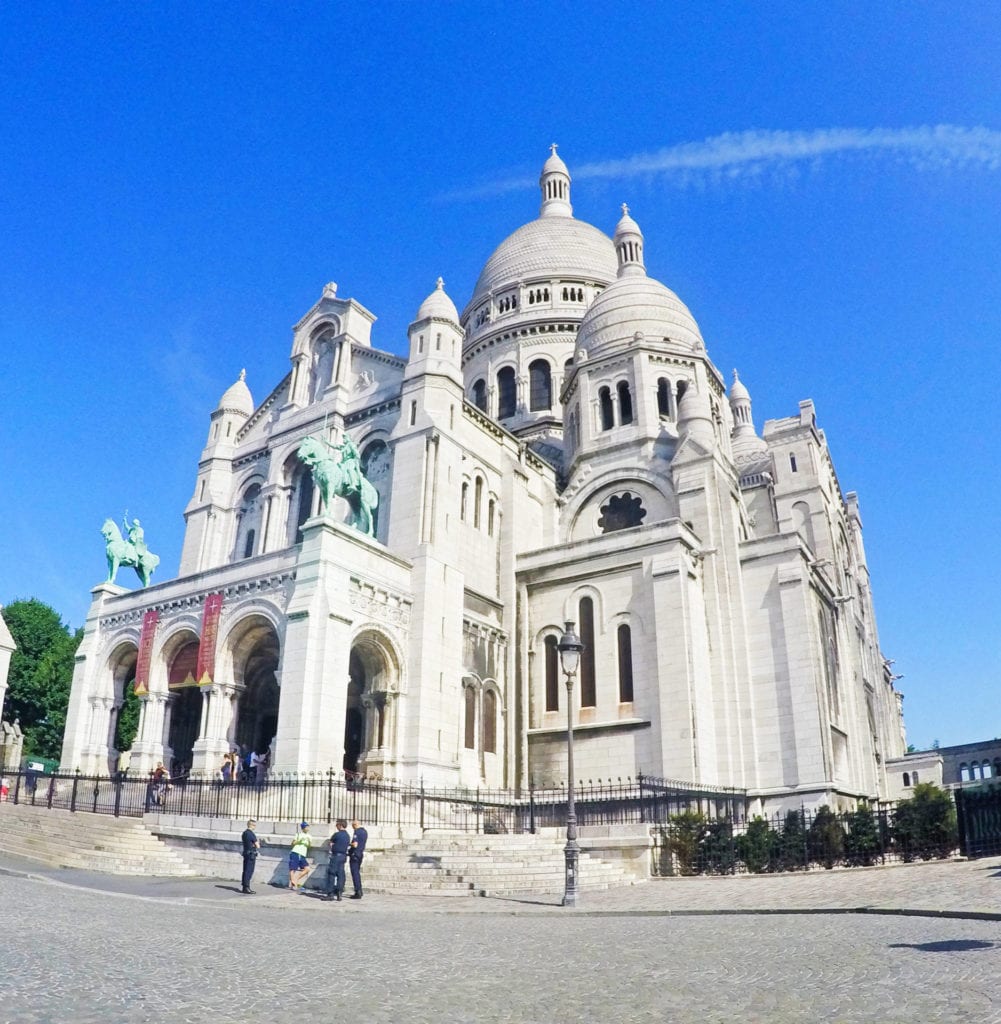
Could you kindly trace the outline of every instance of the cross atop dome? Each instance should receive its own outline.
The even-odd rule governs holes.
[[[551,155],[555,156],[557,154],[558,144],[552,143],[550,146],[550,151]]]

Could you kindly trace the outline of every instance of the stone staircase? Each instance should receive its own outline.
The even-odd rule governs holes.
[[[196,873],[173,851],[149,831],[140,819],[80,813],[5,802],[0,804],[0,851],[32,859],[51,866],[78,868],[109,873],[130,875],[195,877]]]
[[[387,894],[429,894],[441,896],[472,896],[563,892],[565,874],[564,837],[554,830],[551,834],[501,835],[473,835],[462,833],[428,833],[419,839],[396,845],[367,859],[362,872],[366,891]],[[633,879],[619,866],[582,852],[579,865],[579,887],[583,890],[598,890],[632,883]]]

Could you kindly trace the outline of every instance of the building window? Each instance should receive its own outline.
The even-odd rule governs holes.
[[[657,388],[657,395],[658,415],[664,418],[670,418],[670,382],[664,378],[659,378]]]
[[[789,459],[791,472],[796,473],[797,471],[797,462],[795,454],[790,454]]]
[[[610,430],[614,425],[614,421],[613,404],[610,389],[606,386],[599,389],[599,404],[600,426],[602,430]]]
[[[633,412],[630,388],[628,382],[624,381],[620,381],[617,386],[620,414],[620,424],[627,424],[633,422]]]
[[[688,382],[683,380],[677,382],[676,389],[676,407],[680,409],[680,405],[688,387]]]
[[[590,597],[585,597],[580,600],[579,608],[580,628],[580,637],[584,646],[580,660],[581,707],[596,707],[595,659],[594,654],[594,624],[593,601]]]
[[[552,387],[550,365],[544,360],[536,360],[529,365],[530,389],[530,410],[534,411],[549,410],[552,406]]]
[[[960,766],[960,782],[966,782],[971,780],[970,770],[967,764],[963,763]]]
[[[485,690],[483,697],[483,751],[487,753],[496,753],[497,745],[496,741],[497,719],[497,698],[494,690]]]
[[[256,532],[254,529],[249,529],[247,533],[244,548],[243,557],[246,558],[252,557],[254,553],[254,547]]]
[[[603,534],[642,525],[643,520],[647,514],[647,510],[643,509],[641,498],[632,496],[628,491],[618,495],[612,495],[606,504],[600,506],[600,516],[598,520],[598,525]]]
[[[417,401],[411,401],[410,406],[410,413],[409,422],[411,426],[415,425],[416,421],[417,409]]]
[[[618,649],[619,703],[633,703],[633,677],[631,643],[631,631],[628,625],[622,624],[617,629]]]
[[[515,416],[517,406],[517,382],[514,368],[509,366],[501,369],[497,375],[498,403],[498,419],[504,419]]]
[[[466,749],[475,749],[476,692],[472,686],[466,686],[464,693],[465,708],[464,719],[464,745]]]
[[[473,385],[472,394],[473,404],[483,412],[487,412],[487,391],[485,379],[480,378]]]
[[[463,482],[461,490],[460,515],[460,520],[464,522],[467,516],[468,494],[469,487],[468,482]]]
[[[912,781],[915,786],[918,785],[919,779],[919,774],[917,770],[912,773]]]
[[[301,527],[311,514],[314,494],[314,487],[311,474],[307,471],[300,472],[297,488],[296,516],[293,543],[302,543],[303,536]]]
[[[477,477],[475,481],[474,500],[474,513],[473,526],[478,529],[481,527],[481,518],[483,487],[483,481],[481,477]]]
[[[909,788],[911,784],[909,772],[903,772],[903,785],[905,788]]]
[[[488,516],[487,518],[488,536],[494,536],[495,511],[495,501],[492,497],[488,503]]]
[[[545,711],[559,711],[559,672],[558,641],[555,636],[550,635],[545,638]]]

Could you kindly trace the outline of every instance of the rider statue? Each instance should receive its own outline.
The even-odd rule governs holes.
[[[345,432],[341,441],[335,448],[340,454],[339,465],[345,481],[345,489],[350,493],[358,493],[361,489],[362,474],[360,466],[360,455],[357,447],[349,435]]]
[[[138,556],[143,557],[148,551],[144,538],[144,531],[138,518],[133,519],[131,525],[129,523],[127,510],[123,518],[123,526],[130,543],[133,545]]]

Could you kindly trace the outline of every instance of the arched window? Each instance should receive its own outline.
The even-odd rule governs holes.
[[[910,776],[908,772],[903,772],[903,785],[905,788],[909,788],[911,784],[910,780]]]
[[[617,629],[618,651],[619,703],[631,703],[633,699],[633,676],[631,642],[631,631],[629,625],[621,624]]]
[[[982,778],[987,779],[992,778],[992,769],[991,765],[989,761],[985,760],[982,765]]]
[[[580,601],[579,607],[580,627],[580,638],[584,646],[580,658],[581,708],[596,706],[596,692],[594,642],[594,624],[593,601],[590,597],[583,597]]]
[[[661,417],[670,418],[670,382],[665,378],[658,378],[657,395],[658,413]]]
[[[545,360],[540,359],[532,362],[529,367],[530,389],[530,410],[535,411],[552,409],[552,388],[550,364]]]
[[[677,407],[680,408],[680,404],[684,395],[687,391],[688,385],[687,381],[682,380],[677,382],[676,391],[676,399]]]
[[[466,521],[467,514],[468,494],[469,487],[468,482],[463,482],[461,489],[460,516],[460,521]]]
[[[294,507],[295,511],[295,526],[292,540],[294,544],[302,543],[303,538],[301,527],[311,514],[314,495],[314,488],[312,476],[306,469],[299,473],[296,489],[296,495]]]
[[[550,635],[545,638],[545,711],[559,711],[559,671],[558,642],[555,636]]]
[[[473,404],[483,412],[487,412],[487,389],[485,380],[481,378],[476,381],[473,385],[472,392]]]
[[[498,405],[498,419],[514,417],[517,407],[517,382],[514,368],[509,366],[501,369],[497,375]]]
[[[607,387],[602,387],[599,391],[599,402],[600,424],[602,430],[611,430],[614,424],[614,419],[613,406],[610,389]]]
[[[476,700],[476,692],[472,686],[466,686],[464,693],[465,706],[464,711],[464,745],[466,749],[475,749]]]
[[[473,524],[475,528],[479,529],[481,525],[481,517],[483,490],[483,479],[477,475],[475,482],[474,501],[474,515]]]
[[[497,745],[496,739],[497,725],[497,700],[496,693],[492,690],[486,690],[483,695],[483,751],[489,753],[496,753]]]
[[[495,512],[495,501],[492,497],[488,503],[488,516],[487,518],[488,536],[494,536]]]
[[[628,382],[624,381],[620,381],[617,386],[620,411],[620,424],[627,424],[633,422],[633,413],[630,389]]]

